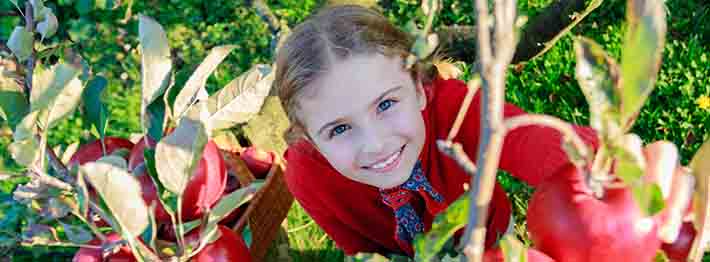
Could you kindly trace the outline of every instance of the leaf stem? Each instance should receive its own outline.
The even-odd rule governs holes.
[[[182,200],[183,202],[182,194],[179,194],[177,200],[177,219],[176,217],[177,223],[176,230],[177,238],[179,245],[178,253],[180,256],[184,255],[185,251],[185,242],[183,234],[184,234],[182,216]]]
[[[106,236],[102,233],[101,232],[96,225],[81,214],[76,212],[72,211],[72,214],[78,218],[87,225],[94,235],[97,236],[103,243],[106,239]]]

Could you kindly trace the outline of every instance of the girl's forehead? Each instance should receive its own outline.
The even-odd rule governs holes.
[[[371,54],[360,54],[348,57],[344,59],[332,62],[327,70],[320,73],[304,90],[303,95],[308,98],[315,98],[322,94],[346,92],[351,92],[360,93],[381,91],[377,88],[368,88],[373,86],[382,87],[392,85],[400,85],[411,81],[410,74],[402,67],[403,59],[399,57],[389,57],[376,52]]]
[[[338,62],[333,63],[328,71],[304,88],[297,98],[299,106],[299,115],[309,129],[314,125],[321,125],[338,118],[350,117],[355,114],[364,113],[382,95],[393,88],[402,87],[414,89],[414,84],[409,73],[402,68],[402,59],[398,57],[388,57],[378,53],[373,54],[353,56]]]

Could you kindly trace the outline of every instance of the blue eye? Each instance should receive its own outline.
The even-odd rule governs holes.
[[[382,112],[387,110],[391,107],[397,102],[391,99],[386,99],[378,104],[378,112]]]
[[[342,124],[337,126],[332,129],[329,135],[329,137],[333,137],[341,134],[350,129],[350,126],[348,125]]]

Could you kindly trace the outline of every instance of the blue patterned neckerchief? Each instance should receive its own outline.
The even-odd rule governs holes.
[[[420,160],[415,165],[411,175],[408,180],[401,185],[390,189],[381,189],[380,192],[384,203],[393,209],[396,221],[396,225],[395,238],[400,246],[406,250],[411,249],[411,244],[416,234],[424,231],[424,225],[421,219],[416,213],[411,203],[412,198],[415,197],[414,193],[418,192],[425,201],[425,206],[435,214],[444,209],[444,199],[439,193],[435,191],[423,173]]]

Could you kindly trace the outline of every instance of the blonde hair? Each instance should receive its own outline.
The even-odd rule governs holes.
[[[303,90],[307,86],[330,69],[334,63],[355,55],[379,53],[388,57],[400,56],[404,60],[409,54],[414,38],[390,23],[388,19],[378,12],[365,7],[354,5],[338,5],[326,7],[296,26],[281,46],[276,56],[276,68],[274,84],[282,104],[288,115],[291,125],[284,135],[289,144],[302,137],[309,138],[302,124],[296,115],[297,110],[297,97]],[[412,67],[410,71],[414,81],[429,82],[435,73],[431,72],[434,68],[431,63],[419,62]]]

